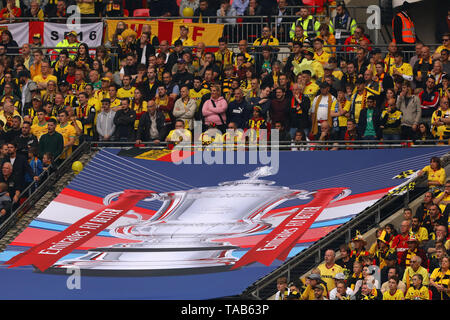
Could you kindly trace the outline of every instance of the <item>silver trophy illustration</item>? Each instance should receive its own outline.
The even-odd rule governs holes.
[[[286,201],[296,199],[308,199],[315,193],[302,190],[293,190],[287,187],[274,185],[274,181],[263,180],[259,178],[277,174],[272,167],[264,166],[246,174],[247,179],[225,182],[213,187],[203,187],[180,191],[157,193],[144,201],[161,201],[163,206],[148,220],[144,220],[139,216],[133,223],[117,226],[110,230],[110,234],[118,238],[134,240],[138,242],[120,244],[89,250],[87,254],[75,259],[61,260],[48,270],[54,272],[77,266],[84,274],[105,275],[135,274],[140,275],[164,275],[194,273],[215,272],[228,270],[239,259],[231,255],[234,250],[240,248],[220,239],[249,235],[269,229],[272,225],[261,219],[268,212]],[[104,198],[104,204],[108,205],[122,193],[118,192],[110,194]],[[348,195],[350,191],[346,190],[332,201],[336,201]]]

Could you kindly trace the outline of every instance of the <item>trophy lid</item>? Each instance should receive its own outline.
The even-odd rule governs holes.
[[[236,185],[240,184],[255,185],[271,185],[276,183],[273,181],[263,180],[259,180],[259,178],[276,174],[279,170],[276,168],[267,166],[263,166],[245,174],[243,175],[249,178],[247,179],[218,183],[222,186],[229,185]]]

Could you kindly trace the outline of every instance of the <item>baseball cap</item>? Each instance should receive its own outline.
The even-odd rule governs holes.
[[[70,84],[65,80],[63,80],[59,82],[59,86],[67,86]]]
[[[72,31],[68,33],[67,36],[71,36],[70,35],[77,37],[77,33],[74,31]]]
[[[36,38],[41,39],[41,34],[39,33],[35,33],[34,35],[33,33],[33,38]]]
[[[334,279],[339,280],[345,280],[346,278],[344,273],[337,273],[334,277]]]
[[[311,280],[320,280],[321,278],[319,274],[316,274],[314,273],[307,276],[307,278]]]
[[[320,289],[318,290],[324,291],[324,289],[323,285],[319,284],[318,284],[313,287],[314,291],[316,289]]]

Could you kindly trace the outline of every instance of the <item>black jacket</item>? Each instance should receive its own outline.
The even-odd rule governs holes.
[[[147,141],[151,141],[150,134],[150,129],[152,124],[152,120],[148,111],[141,116],[139,123],[139,126],[138,126],[136,139],[138,140]],[[156,113],[156,126],[159,133],[159,140],[164,140],[165,137],[163,137],[164,133],[164,130],[162,130],[164,126],[165,122],[165,118],[163,113],[159,110],[157,110]]]
[[[157,89],[162,83],[157,80],[155,80],[155,82],[151,88],[150,87],[150,83],[148,79],[145,81],[144,81],[140,87],[142,91],[144,99],[148,101],[154,99],[154,98],[157,93]]]
[[[374,108],[373,119],[373,124],[376,134],[377,139],[381,139],[382,135],[382,132],[380,128],[381,118],[381,113],[380,109],[376,108]],[[363,108],[365,109],[362,109],[359,116],[358,131],[360,137],[363,137],[367,126],[367,108]]]
[[[31,134],[29,135],[31,136],[26,137],[21,134],[17,137],[16,137],[15,141],[17,144],[17,152],[20,153],[26,157],[28,157],[28,153],[31,147],[32,148],[38,148],[38,141],[37,137]]]
[[[30,177],[34,177],[35,175],[26,157],[19,153],[16,153],[16,159],[14,160],[13,167],[13,174],[16,175],[18,181],[21,186],[21,187],[25,187],[25,174],[28,173]],[[9,156],[5,158],[5,162],[11,162],[11,158]]]
[[[155,48],[153,45],[149,44],[146,45],[145,58],[145,65],[148,66],[148,60],[151,55],[155,55]],[[144,48],[141,48],[140,43],[137,43],[135,46],[136,56],[137,54],[137,60],[138,64],[141,63],[142,56]]]
[[[114,124],[116,125],[116,129],[115,134],[118,139],[123,138],[127,138],[128,142],[134,140],[134,123],[136,119],[136,112],[131,109],[126,110],[122,109],[116,112],[114,119]]]

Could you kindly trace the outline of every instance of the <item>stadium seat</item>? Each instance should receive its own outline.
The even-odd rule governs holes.
[[[133,16],[136,17],[148,17],[150,16],[149,9],[146,9],[142,8],[140,9],[135,9],[133,13]]]

